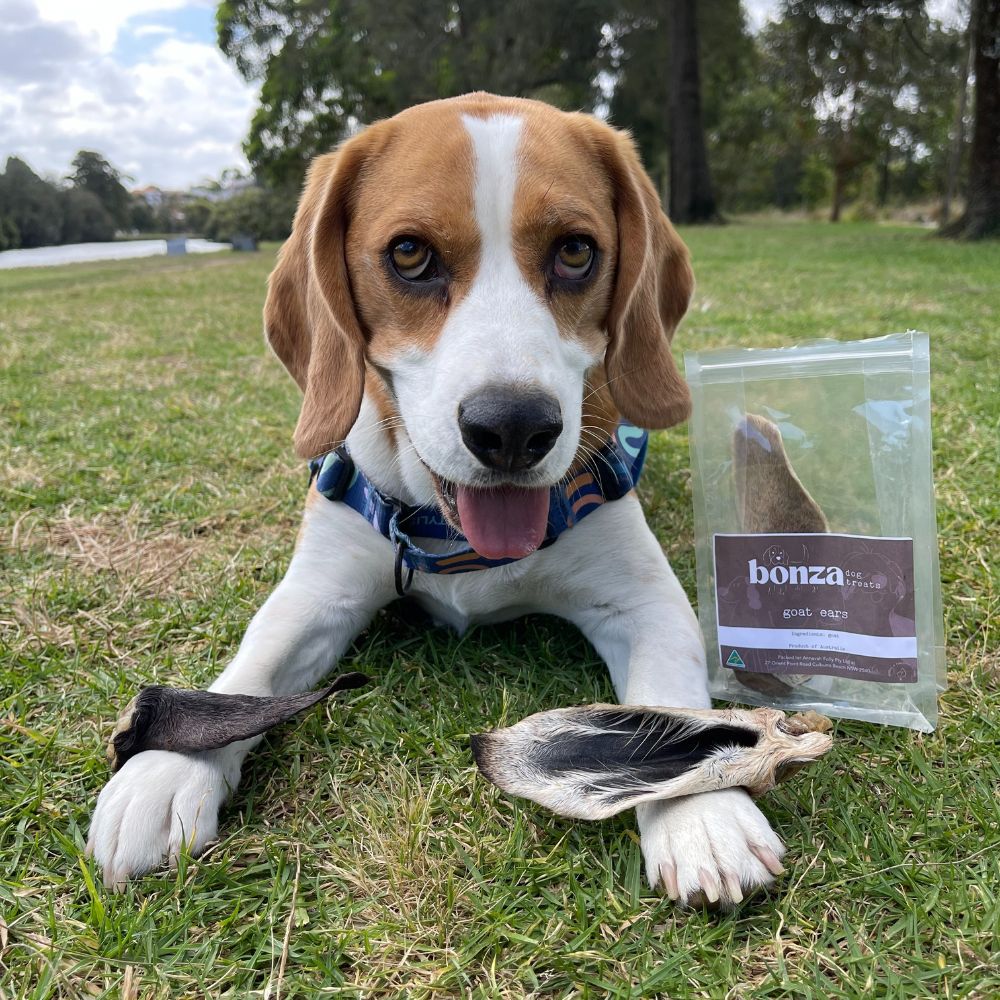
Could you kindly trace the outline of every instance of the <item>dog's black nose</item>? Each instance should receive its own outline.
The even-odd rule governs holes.
[[[500,387],[487,387],[459,403],[458,416],[459,427],[466,447],[488,468],[506,472],[524,471],[533,467],[552,449],[562,430],[561,410],[558,401],[538,390],[518,390]]]

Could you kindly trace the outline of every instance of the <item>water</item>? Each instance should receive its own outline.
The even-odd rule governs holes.
[[[133,241],[87,243],[4,251],[0,253],[0,269],[7,269],[124,259],[167,255],[167,240],[137,240]],[[230,243],[220,243],[198,238],[187,238],[186,245],[188,253],[209,253],[232,249]]]

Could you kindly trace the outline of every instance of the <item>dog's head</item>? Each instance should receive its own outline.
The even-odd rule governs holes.
[[[442,510],[483,556],[524,556],[544,537],[549,491],[586,451],[595,451],[620,416],[648,429],[670,426],[688,417],[690,394],[670,355],[670,339],[689,302],[693,283],[686,249],[667,220],[629,137],[588,116],[561,112],[541,103],[477,94],[415,107],[370,127],[312,165],[291,235],[270,280],[264,319],[269,342],[305,393],[294,444],[304,458],[328,451],[346,438],[359,413],[366,383],[402,447],[411,447]]]

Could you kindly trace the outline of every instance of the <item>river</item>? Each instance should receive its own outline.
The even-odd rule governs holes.
[[[125,259],[167,255],[167,241],[161,239],[73,244],[56,246],[11,250],[0,252],[0,269],[8,269]],[[199,238],[187,238],[186,247],[188,253],[209,253],[232,249],[230,243],[219,243]]]

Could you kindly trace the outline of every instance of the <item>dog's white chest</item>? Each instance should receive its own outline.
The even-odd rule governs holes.
[[[534,579],[538,574],[521,571],[514,578],[497,570],[447,577],[422,578],[414,587],[411,594],[425,611],[437,622],[463,632],[472,626],[507,621],[541,609],[540,589]]]

